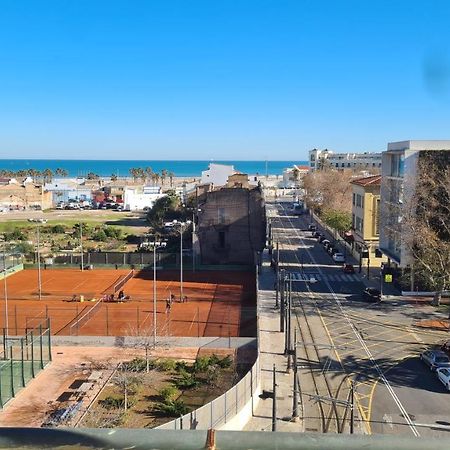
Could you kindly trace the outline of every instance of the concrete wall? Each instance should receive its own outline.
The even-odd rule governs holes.
[[[265,244],[265,212],[263,196],[260,189],[227,188],[216,191],[209,192],[199,199],[199,208],[197,233],[199,241],[202,264],[248,264],[253,265],[255,261],[255,252],[261,251]]]

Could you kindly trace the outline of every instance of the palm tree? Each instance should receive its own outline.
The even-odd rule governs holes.
[[[170,180],[170,187],[173,187],[173,179],[175,175],[173,172],[169,172],[168,175],[168,176]]]
[[[151,167],[146,167],[145,170],[146,177],[146,181],[149,180],[153,179],[152,178],[153,171]]]
[[[138,169],[136,168],[131,168],[130,167],[129,172],[133,178],[133,179],[136,183],[136,181],[139,175],[138,173]]]
[[[142,168],[138,168],[139,179],[140,177],[143,183],[144,182],[145,184],[146,176],[146,171]]]
[[[153,185],[157,184],[158,181],[160,177],[158,173],[156,172],[154,172],[151,177],[152,179]]]
[[[117,180],[117,175],[115,174],[111,174],[110,178],[112,182],[118,181]]]
[[[52,170],[47,168],[42,173],[43,177],[43,181],[44,183],[49,182],[51,182],[53,177],[53,173]]]
[[[166,169],[162,169],[160,177],[161,179],[162,185],[164,185],[165,180],[167,177],[168,171]]]
[[[62,168],[56,168],[55,171],[55,175],[60,177],[63,178],[68,176],[68,171]]]

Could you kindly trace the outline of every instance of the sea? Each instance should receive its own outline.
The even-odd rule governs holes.
[[[261,161],[193,160],[80,160],[30,159],[0,159],[0,170],[8,170],[13,171],[33,169],[40,171],[49,169],[54,172],[58,168],[67,170],[69,177],[83,177],[92,172],[102,177],[107,177],[114,175],[121,177],[131,177],[129,170],[133,168],[145,168],[149,167],[155,172],[160,173],[163,169],[173,173],[175,177],[200,177],[203,170],[207,170],[210,163],[233,165],[235,170],[252,175],[277,175],[282,174],[283,170],[294,165],[308,165],[307,161]]]

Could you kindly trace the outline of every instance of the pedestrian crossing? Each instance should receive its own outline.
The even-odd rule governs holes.
[[[321,281],[336,282],[361,282],[360,278],[355,274],[326,274],[312,273],[294,272],[290,272],[291,277],[293,281],[302,281],[309,282],[313,279],[319,282]]]

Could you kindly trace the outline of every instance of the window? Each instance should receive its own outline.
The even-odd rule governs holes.
[[[219,233],[218,231],[218,240],[219,248],[225,248],[225,233],[224,231],[220,231]]]
[[[379,235],[379,231],[380,213],[379,215],[380,200],[378,197],[375,202],[375,208],[373,221],[374,225],[374,235],[377,236]]]
[[[351,167],[351,163],[349,163],[348,162],[347,167]]]
[[[218,208],[218,223],[220,224],[224,224],[225,222],[225,208]]]
[[[359,195],[361,194],[356,194],[356,206],[359,207],[363,208],[363,196]]]
[[[363,230],[363,219],[359,218],[361,217],[356,216],[355,221],[355,228],[357,231],[362,232]]]
[[[339,163],[336,163],[335,166],[337,169],[339,167]]]
[[[355,226],[355,214],[352,214],[352,228],[355,228],[356,224]]]
[[[356,199],[356,195],[354,192],[353,195],[352,204],[355,205],[356,204],[355,197]]]

